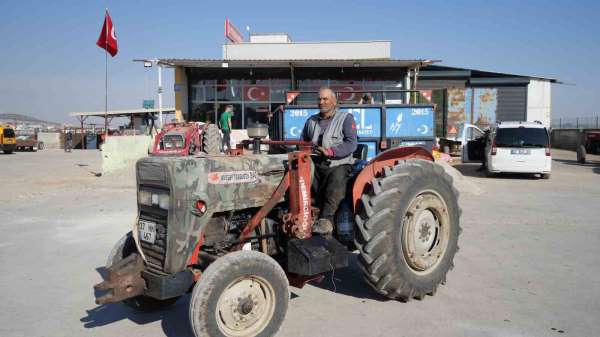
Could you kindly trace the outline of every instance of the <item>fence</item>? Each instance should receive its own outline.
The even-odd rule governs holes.
[[[550,126],[554,129],[600,129],[600,116],[590,116],[588,117],[579,117],[557,118],[553,119]]]

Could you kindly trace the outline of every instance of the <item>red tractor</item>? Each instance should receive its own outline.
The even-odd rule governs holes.
[[[580,142],[577,148],[577,161],[580,163],[585,163],[587,154],[592,153],[596,154],[600,153],[600,131],[594,130],[589,130],[585,131],[582,131],[580,137]]]
[[[356,167],[348,189],[346,215],[352,222],[349,242],[341,235],[328,236],[312,235],[313,220],[319,211],[311,202],[312,143],[297,141],[267,141],[266,128],[248,128],[251,139],[225,154],[188,156],[150,156],[137,161],[138,214],[132,231],[124,235],[108,256],[106,280],[96,286],[98,304],[121,302],[135,310],[148,311],[170,306],[182,296],[191,292],[189,318],[194,336],[274,336],[285,318],[290,296],[289,285],[302,287],[307,281],[322,279],[325,273],[349,265],[349,246],[355,253],[367,284],[386,297],[403,301],[435,294],[439,285],[444,283],[458,247],[460,209],[457,192],[450,177],[425,148],[416,146],[393,148]],[[179,134],[181,143],[174,147],[185,149],[184,139],[191,141],[192,131],[174,126],[158,138],[164,146],[173,139],[165,136]],[[265,147],[292,146],[298,150],[283,154],[263,152]],[[359,159],[365,159],[365,148],[354,155]]]
[[[213,124],[203,124],[195,122],[171,123],[165,125],[155,138],[151,154],[153,156],[187,156],[202,152],[209,154],[217,154],[221,152],[221,137],[220,132],[217,126]]]

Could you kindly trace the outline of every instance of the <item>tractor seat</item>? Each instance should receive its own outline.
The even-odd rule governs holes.
[[[367,160],[368,154],[368,146],[365,144],[357,144],[357,149],[354,151],[353,156],[355,159],[360,160]]]

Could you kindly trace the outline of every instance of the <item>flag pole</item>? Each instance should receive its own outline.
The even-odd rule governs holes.
[[[107,108],[108,102],[108,29],[107,18],[108,8],[105,8],[105,64],[105,136],[104,134],[105,142],[108,135],[108,121],[107,116],[108,106]]]

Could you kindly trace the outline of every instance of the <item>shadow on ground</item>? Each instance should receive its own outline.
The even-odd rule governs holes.
[[[538,175],[530,174],[506,173],[494,174],[492,176],[488,176],[486,170],[478,171],[482,164],[476,163],[460,163],[462,164],[452,165],[465,176],[481,178],[500,179],[528,180],[534,180],[542,178]]]
[[[600,161],[590,160],[586,160],[586,162],[584,163],[580,163],[576,160],[557,159],[553,159],[553,161],[559,162],[566,165],[584,167],[591,168],[594,173],[599,174],[600,174]]]
[[[127,319],[139,325],[143,325],[161,320],[161,326],[166,336],[171,337],[192,337],[193,334],[189,325],[188,315],[188,311],[190,296],[186,294],[170,307],[151,313],[145,313],[136,311],[120,303],[113,303],[101,305],[86,311],[86,315],[80,319],[86,329],[92,329],[108,325],[122,320]],[[96,269],[101,276],[106,276],[106,270],[103,266]]]
[[[175,304],[167,308],[151,313],[138,312],[120,303],[115,303],[100,305],[86,311],[86,315],[80,319],[86,329],[92,329],[108,325],[122,320],[127,319],[139,325],[143,325],[161,320],[161,326],[166,336],[171,337],[192,337],[193,333],[189,325],[188,310],[190,298],[189,294],[179,299]],[[358,266],[357,253],[349,255],[349,267],[337,270],[326,274],[324,279],[319,283],[310,283],[310,285],[337,293],[362,299],[367,299],[379,301],[388,301],[388,299],[374,291],[363,279],[362,272]],[[96,269],[103,278],[107,275],[106,268],[100,267]],[[291,287],[291,300],[298,297]]]
[[[320,283],[312,282],[310,284],[316,287],[337,293],[361,299],[367,299],[379,301],[388,301],[389,299],[379,294],[368,284],[363,280],[363,271],[358,267],[357,252],[349,255],[349,267],[337,270],[326,274],[324,279]]]

